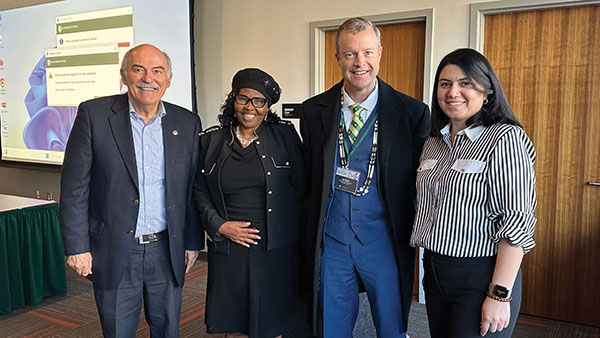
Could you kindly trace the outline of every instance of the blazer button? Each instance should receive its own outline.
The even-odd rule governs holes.
[[[259,145],[260,143],[260,141],[256,141],[256,144]]]
[[[268,195],[272,195],[273,192],[270,190],[268,191]]]
[[[129,230],[127,233],[131,235],[135,234],[134,233],[134,230]]]
[[[266,157],[267,156],[263,154],[262,156],[261,154],[261,158],[265,159]]]
[[[269,170],[266,174],[268,175],[266,176],[270,176],[271,174],[271,173]]]
[[[270,207],[267,211],[269,212],[267,213],[271,213],[272,211],[272,210]]]
[[[203,169],[201,169],[201,173],[203,173],[204,175],[205,171],[204,169]]]
[[[137,205],[139,204],[139,200],[138,199],[134,199],[133,202],[136,206]]]

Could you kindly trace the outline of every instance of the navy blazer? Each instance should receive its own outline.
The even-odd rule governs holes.
[[[397,91],[378,77],[378,115],[379,123],[377,171],[380,192],[384,200],[388,225],[393,238],[400,276],[404,321],[404,327],[406,331],[413,288],[415,249],[409,246],[415,212],[415,199],[416,195],[415,180],[421,152],[429,130],[429,108],[423,103]],[[303,143],[303,149],[306,171],[309,175],[308,184],[310,191],[307,207],[307,221],[304,227],[303,239],[304,245],[303,264],[313,267],[312,275],[313,331],[316,327],[316,307],[318,302],[320,269],[320,256],[323,238],[323,230],[328,202],[332,195],[331,191],[340,115],[340,100],[342,81],[323,93],[307,100],[302,104],[300,127]]]
[[[92,255],[92,275],[87,276],[101,288],[110,289],[116,288],[128,263],[128,256],[136,243],[134,237],[139,207],[138,181],[127,93],[87,101],[80,104],[77,116],[67,144],[61,178],[60,223],[66,256],[90,251]],[[199,228],[197,214],[191,198],[191,191],[197,166],[201,124],[198,116],[181,107],[164,102],[166,114],[162,119],[164,150],[166,219],[171,263],[178,285],[183,285],[185,272],[185,250],[201,250],[204,242],[203,233]]]

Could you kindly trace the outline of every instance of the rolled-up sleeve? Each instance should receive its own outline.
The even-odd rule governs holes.
[[[536,245],[533,237],[536,221],[534,214],[536,206],[536,179],[533,166],[535,162],[536,155],[532,142],[521,128],[512,130],[499,139],[489,161],[490,168],[489,175],[489,212],[488,217],[494,222],[494,232],[492,236],[493,241],[497,243],[502,239],[507,239],[512,246],[521,246],[526,254]]]

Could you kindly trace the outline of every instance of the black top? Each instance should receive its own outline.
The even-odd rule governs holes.
[[[254,141],[247,148],[243,148],[237,139],[233,142],[231,155],[226,159],[223,165],[221,180],[221,185],[225,201],[227,213],[230,221],[247,221],[252,223],[249,227],[259,229],[261,238],[259,242],[259,247],[266,243],[265,218],[265,189],[266,181],[262,164],[257,152]]]
[[[259,138],[253,142],[254,156],[261,162],[262,173],[265,184],[261,197],[264,211],[266,228],[261,237],[265,237],[268,230],[267,250],[273,250],[296,242],[300,236],[300,212],[298,204],[305,195],[306,187],[300,140],[293,125],[284,121],[270,124],[261,124],[254,132]],[[220,127],[208,128],[200,137],[200,159],[193,193],[203,227],[209,237],[209,245],[213,252],[229,253],[230,242],[217,237],[216,233],[221,225],[232,218],[227,209],[223,186],[227,180],[223,178],[224,165],[234,151],[234,147],[237,143],[232,127]],[[244,203],[250,203],[249,199],[244,195]],[[240,176],[241,169],[234,172]]]

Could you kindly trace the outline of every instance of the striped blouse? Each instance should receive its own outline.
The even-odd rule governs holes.
[[[497,124],[488,127],[480,126],[467,128],[457,133],[454,144],[451,143],[450,124],[441,130],[442,136],[429,138],[425,143],[417,176],[417,213],[410,242],[411,246],[418,246],[443,255],[458,257],[482,257],[496,255],[498,241],[505,238],[514,246],[521,246],[527,254],[535,245],[533,237],[536,220],[533,213],[536,207],[535,176],[533,166],[536,156],[533,144],[522,128],[513,125]]]

